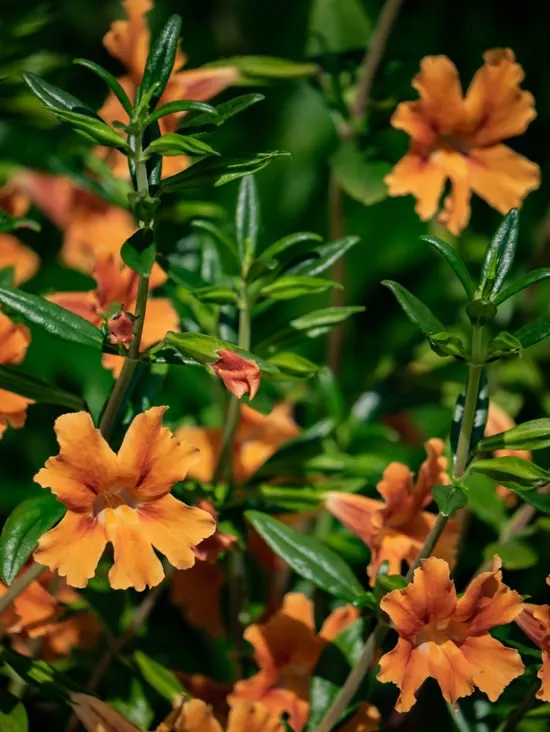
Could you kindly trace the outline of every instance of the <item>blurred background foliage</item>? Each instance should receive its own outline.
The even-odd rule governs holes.
[[[547,47],[550,6],[526,0],[512,12],[496,0],[466,0],[461,3],[405,0],[373,87],[371,111],[363,143],[376,172],[366,195],[377,201],[369,206],[345,196],[345,233],[361,237],[346,257],[345,303],[366,308],[346,323],[341,373],[336,381],[327,375],[282,391],[295,403],[297,420],[306,427],[329,415],[340,421],[340,428],[327,442],[326,449],[358,456],[349,475],[373,486],[390,459],[403,459],[416,469],[422,459],[425,438],[447,435],[452,407],[466,375],[462,366],[419,347],[420,336],[402,314],[390,293],[378,284],[384,277],[398,280],[426,302],[444,323],[453,324],[460,318],[460,293],[446,266],[418,237],[428,230],[454,243],[476,276],[489,239],[501,217],[480,199],[473,198],[471,224],[456,242],[436,224],[422,224],[415,215],[413,198],[386,198],[379,176],[399,159],[409,143],[405,134],[390,128],[389,118],[398,101],[416,96],[410,85],[424,55],[445,54],[454,61],[466,87],[488,48],[511,47],[527,75],[523,86],[534,94],[538,116],[523,136],[510,145],[541,166],[542,184],[524,203],[515,275],[550,264],[550,148],[546,138],[550,124],[550,88],[547,83]],[[3,4],[0,14],[0,179],[7,179],[14,165],[77,175],[81,170],[86,148],[80,138],[49,116],[18,78],[21,71],[33,71],[99,108],[106,94],[101,82],[87,70],[70,64],[74,56],[92,59],[118,76],[123,70],[104,50],[101,39],[112,21],[121,15],[119,2],[103,0],[22,0]],[[258,54],[313,61],[326,68],[355,69],[361,59],[382,4],[377,0],[279,0],[275,4],[250,0],[159,0],[149,19],[154,31],[174,12],[183,17],[183,46],[189,69],[225,57]],[[316,78],[249,85],[267,98],[222,128],[221,151],[288,150],[292,158],[276,161],[256,177],[262,204],[262,246],[295,231],[314,231],[328,238],[327,195],[330,167],[339,144],[333,114]],[[0,508],[5,514],[24,497],[38,493],[31,476],[56,449],[51,426],[60,409],[45,405],[31,407],[24,432],[8,430],[0,444]],[[111,386],[112,376],[100,366],[100,355],[34,331],[25,369],[83,395],[97,414]],[[493,392],[511,414],[524,420],[550,415],[550,344],[547,340],[516,361],[503,362],[488,371]],[[238,186],[190,193],[172,200],[164,212],[160,249],[167,254],[194,235],[189,222],[196,215],[232,220]],[[156,402],[170,404],[170,422],[215,423],[220,417],[213,404],[211,381],[202,369],[172,368]],[[39,253],[43,263],[39,273],[25,288],[37,292],[90,288],[94,281],[58,263],[61,233],[37,212],[32,215],[42,223],[41,233],[23,230],[17,236]],[[480,562],[484,546],[495,539],[507,510],[488,495],[486,505],[474,509],[458,578],[459,587]],[[173,644],[169,622],[146,641],[176,667],[203,663],[205,671],[219,655],[194,635],[183,654],[181,643]],[[548,312],[549,288],[544,283],[521,294],[499,312],[500,325],[511,331],[529,319]],[[521,561],[509,579],[515,588],[542,600],[534,588],[543,586],[544,569],[534,569],[537,553],[547,557],[550,546],[550,524],[544,519],[532,544],[535,554]],[[266,329],[275,317],[283,325],[297,313],[328,305],[328,296],[324,293],[298,305],[283,302],[266,314]],[[359,569],[366,561],[364,546],[347,535],[339,548]],[[317,363],[326,362],[326,337],[310,341],[301,353]],[[130,593],[108,593],[109,616],[121,618]],[[258,408],[265,408],[276,396],[275,387],[265,387],[258,398]],[[232,89],[216,99],[216,103],[243,91]],[[131,699],[136,689],[123,689],[119,699]],[[550,455],[540,452],[538,463],[550,466]],[[398,440],[404,423],[410,439]],[[101,605],[101,591],[88,590]]]

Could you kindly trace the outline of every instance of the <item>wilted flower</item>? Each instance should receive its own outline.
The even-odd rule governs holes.
[[[515,620],[516,623],[523,631],[542,651],[542,666],[539,670],[537,675],[541,682],[541,686],[537,693],[537,698],[546,701],[550,701],[550,605],[537,605],[529,603],[525,603],[521,614]]]
[[[107,323],[109,338],[111,344],[117,344],[128,345],[132,342],[134,335],[134,320],[129,314],[122,310],[121,310],[110,318]]]
[[[451,181],[451,189],[438,219],[454,234],[459,234],[469,221],[471,192],[475,193],[503,214],[520,205],[527,193],[537,188],[540,182],[539,167],[500,142],[506,139],[522,134],[536,115],[533,96],[518,87],[525,76],[511,49],[492,49],[484,54],[484,65],[476,74],[464,97],[456,68],[446,56],[433,56],[422,59],[420,72],[413,81],[413,87],[419,92],[420,100],[399,104],[391,120],[393,127],[403,130],[411,137],[410,149],[386,178],[389,193],[394,196],[412,194],[417,198],[416,211],[422,220],[431,219],[438,211],[446,180]]]
[[[118,454],[113,452],[99,431],[94,428],[90,415],[84,412],[62,415],[55,421],[55,429],[60,448],[60,455],[48,459],[45,466],[34,478],[44,488],[49,487],[68,510],[59,524],[42,536],[34,556],[36,561],[58,571],[71,586],[84,587],[95,572],[97,565],[107,543],[113,543],[114,563],[108,575],[113,589],[133,587],[139,591],[159,584],[165,574],[153,547],[163,554],[174,567],[181,569],[192,567],[195,561],[194,547],[214,532],[216,523],[207,512],[186,505],[169,494],[173,485],[186,477],[189,466],[198,458],[196,449],[176,439],[161,423],[167,407],[154,407],[135,417],[126,434]]]
[[[433,486],[450,483],[447,471],[447,458],[443,456],[444,442],[438,439],[431,439],[425,444],[427,457],[419,469],[416,482],[413,482],[413,475],[406,465],[394,462],[387,467],[377,489],[384,499],[385,503],[360,495],[338,492],[327,493],[325,497],[325,507],[350,530],[362,539],[371,549],[371,558],[367,571],[373,584],[383,561],[389,563],[389,574],[400,574],[402,561],[412,565],[425,539],[435,522],[436,515],[423,510],[432,500]],[[451,519],[437,544],[434,553],[450,561],[454,558],[458,536],[458,524]]]
[[[423,560],[421,567],[415,570],[413,582],[402,590],[395,590],[382,597],[380,607],[390,618],[399,636],[396,647],[380,659],[379,681],[395,683],[401,692],[395,708],[400,712],[406,712],[416,703],[416,692],[428,677],[436,679],[446,701],[453,705],[462,697],[471,695],[477,686],[492,701],[496,701],[506,686],[515,678],[523,673],[524,667],[517,651],[506,647],[490,635],[489,629],[510,623],[522,612],[522,597],[502,583],[501,563],[498,557],[494,557],[491,571],[482,573],[472,580],[463,595],[458,599],[447,562],[434,557]]]
[[[261,372],[257,363],[243,357],[231,350],[226,349],[222,349],[218,351],[219,360],[212,364],[212,368],[222,381],[227,389],[239,399],[246,394],[249,393],[249,401],[254,398],[260,386]]]
[[[30,331],[25,325],[13,323],[4,313],[0,312],[0,365],[6,365],[19,364],[23,359],[30,341]],[[33,400],[0,388],[0,439],[8,426],[15,428],[22,428],[26,419],[26,412],[28,405],[32,404]]]

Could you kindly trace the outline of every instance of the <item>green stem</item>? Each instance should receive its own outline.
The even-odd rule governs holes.
[[[538,679],[529,690],[520,704],[499,729],[499,732],[512,732],[517,729],[518,725],[525,715],[529,712],[536,700],[536,695],[540,687],[540,682]]]
[[[19,577],[12,583],[4,594],[0,598],[0,614],[35,580],[48,568],[37,563],[34,563]]]
[[[462,417],[454,469],[453,473],[455,478],[459,478],[464,474],[468,460],[472,430],[474,426],[478,392],[483,365],[483,329],[479,326],[473,326],[471,361],[469,367],[464,410]],[[389,631],[387,624],[381,618],[367,640],[360,659],[349,675],[336,698],[315,732],[330,732],[341,718],[357,691],[363,679],[374,662],[378,648]],[[450,517],[439,514],[431,530],[427,536],[414,562],[406,576],[408,583],[413,579],[415,571],[424,559],[430,556],[446,526]]]

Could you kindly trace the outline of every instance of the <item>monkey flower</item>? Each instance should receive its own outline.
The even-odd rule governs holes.
[[[325,507],[372,550],[367,572],[373,584],[383,562],[389,562],[388,572],[400,575],[402,562],[412,565],[425,539],[435,522],[437,515],[423,510],[432,500],[432,488],[437,485],[450,483],[447,471],[447,458],[443,456],[444,444],[441,439],[431,439],[425,445],[427,457],[420,467],[415,484],[412,473],[406,465],[396,462],[392,463],[387,467],[377,488],[385,502],[354,494],[338,492],[330,492],[325,495]],[[451,561],[455,554],[459,527],[456,521],[450,520],[435,548],[435,555]]]
[[[472,580],[463,595],[458,598],[448,565],[444,560],[432,557],[423,561],[421,567],[415,570],[413,582],[402,590],[394,590],[383,597],[380,604],[381,610],[389,616],[399,636],[396,647],[381,658],[378,678],[382,683],[391,682],[398,686],[401,692],[395,708],[399,712],[408,712],[416,701],[416,693],[428,676],[436,680],[446,701],[454,705],[460,698],[471,695],[477,686],[494,703],[510,682],[523,673],[524,667],[518,652],[505,646],[489,634],[490,628],[511,623],[522,611],[522,597],[502,582],[501,560],[494,556],[492,570],[480,574]]]
[[[169,494],[173,485],[186,477],[189,467],[197,458],[197,449],[176,439],[168,429],[162,426],[162,419],[167,407],[153,407],[133,419],[117,455],[113,452],[99,431],[94,428],[90,415],[84,412],[61,415],[54,424],[60,449],[59,456],[49,458],[34,480],[44,488],[49,488],[67,508],[67,512],[59,524],[41,537],[33,558],[67,579],[68,585],[83,588],[94,574],[100,558],[108,541],[114,545],[114,563],[109,572],[109,581],[114,590],[132,587],[139,591],[159,584],[164,576],[162,565],[154,551],[153,546],[177,569],[191,568],[195,561],[194,547],[215,531],[215,521],[209,513],[186,505]]]
[[[35,252],[23,244],[13,235],[6,233],[0,233],[0,270],[13,267],[14,271],[14,284],[17,285],[32,278],[39,268],[40,259]],[[12,216],[20,217],[25,215],[30,205],[30,199],[14,185],[7,184],[0,192],[0,210]]]
[[[536,697],[546,702],[550,701],[550,606],[525,603],[522,612],[515,620],[516,623],[522,630],[542,651],[542,666],[539,670],[537,676],[541,681],[541,685]]]
[[[421,220],[429,220],[436,215],[447,178],[451,183],[451,189],[444,201],[439,220],[456,236],[469,222],[471,193],[475,193],[502,214],[520,205],[528,192],[538,188],[540,181],[539,167],[500,142],[522,134],[536,115],[533,96],[519,87],[525,74],[510,49],[492,49],[483,54],[484,64],[474,77],[464,97],[456,68],[446,56],[429,56],[422,59],[420,73],[413,79],[413,86],[419,93],[419,100],[400,103],[391,118],[391,125],[406,132],[412,138],[409,150],[386,178],[389,194],[393,196],[412,194],[417,198],[416,210]]]
[[[25,325],[13,323],[10,318],[0,311],[0,365],[9,365],[18,364],[23,360],[30,341],[30,331]],[[26,409],[34,401],[4,389],[0,389],[0,439],[7,427],[22,428],[26,419]]]
[[[250,402],[255,396],[260,386],[261,374],[260,368],[255,362],[245,358],[231,350],[226,349],[222,349],[217,352],[220,359],[212,364],[212,369],[220,378],[227,389],[239,399],[243,396],[248,393]]]

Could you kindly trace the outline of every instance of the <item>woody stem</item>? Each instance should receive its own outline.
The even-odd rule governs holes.
[[[134,334],[130,347],[121,372],[112,390],[100,420],[99,429],[107,441],[111,435],[116,419],[129,387],[135,370],[139,361],[139,355],[147,305],[149,285],[149,277],[140,275],[138,283],[138,290],[136,300]],[[132,141],[132,148],[134,152],[133,160],[136,172],[136,191],[138,195],[149,196],[149,189],[146,164],[142,154],[142,135],[136,135]],[[150,228],[152,224],[151,220],[139,220],[140,229]]]
[[[474,426],[478,395],[484,357],[483,330],[479,325],[473,325],[471,359],[469,366],[464,411],[463,411],[453,474],[457,479],[463,476],[467,466],[472,432]],[[360,659],[349,675],[335,700],[315,732],[330,732],[340,719],[353,698],[363,679],[373,664],[378,648],[390,630],[384,620],[380,619],[367,640]],[[413,579],[415,569],[419,566],[422,560],[430,556],[447,524],[449,517],[440,513],[406,576],[408,583]]]

